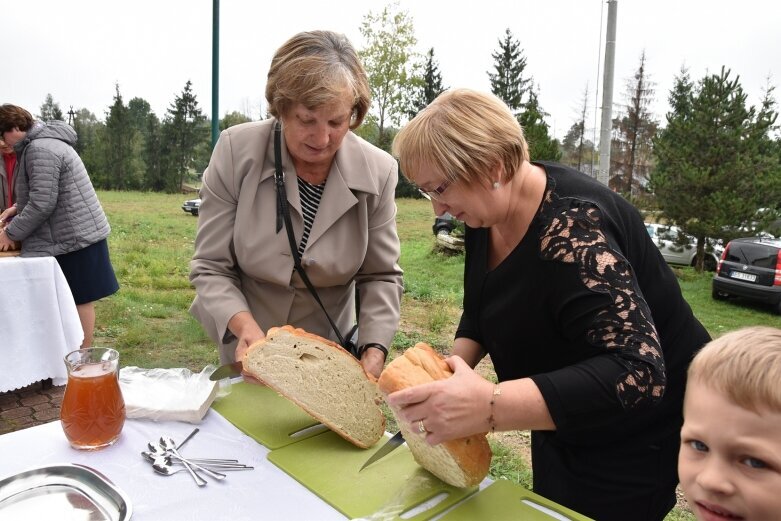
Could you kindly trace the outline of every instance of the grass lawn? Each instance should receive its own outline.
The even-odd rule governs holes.
[[[198,372],[206,365],[219,363],[216,348],[187,311],[195,293],[188,280],[189,261],[192,256],[197,219],[180,208],[187,196],[131,192],[102,192],[98,194],[112,227],[109,243],[112,260],[121,288],[117,294],[98,303],[95,345],[113,347],[120,351],[122,366],[157,367],[185,367]],[[401,324],[395,338],[391,356],[419,341],[426,341],[444,352],[449,350],[459,316],[462,297],[463,256],[434,253],[433,213],[430,203],[424,200],[403,199],[398,201],[398,229],[402,244],[401,265],[405,272],[405,294],[403,298]],[[762,324],[781,328],[781,317],[773,315],[766,307],[711,300],[710,274],[698,274],[688,267],[675,270],[685,296],[697,316],[713,336],[744,326]],[[497,436],[490,439],[494,453],[491,474],[494,478],[504,477],[531,487],[531,472],[526,463],[527,457],[504,437]],[[667,521],[694,520],[693,515],[678,507],[667,517]],[[492,371],[486,363],[481,371],[490,379]],[[389,423],[388,430],[394,430],[395,424]]]

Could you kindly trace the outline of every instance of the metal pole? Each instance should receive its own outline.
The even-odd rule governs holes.
[[[614,72],[617,12],[617,0],[608,0],[608,21],[606,34],[605,61],[603,79],[603,88],[602,111],[599,150],[599,167],[597,180],[607,186],[609,181],[612,123],[612,105]]]
[[[213,0],[213,34],[212,57],[212,103],[211,140],[212,150],[217,142],[219,132],[219,0]]]

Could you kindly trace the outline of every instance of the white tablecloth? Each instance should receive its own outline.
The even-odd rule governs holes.
[[[200,430],[181,450],[186,457],[201,457],[232,458],[256,468],[246,471],[228,471],[226,479],[219,482],[207,477],[208,484],[200,489],[185,471],[168,477],[154,473],[150,464],[140,454],[150,440],[158,440],[161,435],[170,435],[179,443],[193,430],[194,425],[178,422],[154,422],[146,420],[127,420],[116,445],[94,452],[78,451],[70,447],[58,421],[0,436],[0,480],[22,471],[54,464],[77,463],[89,466],[101,472],[130,497],[133,509],[132,521],[223,520],[235,521],[252,520],[345,520],[344,516],[267,460],[268,450],[241,432],[215,411],[210,410],[199,426]]]
[[[69,352],[79,348],[83,340],[83,333],[71,291],[57,261],[52,257],[41,257],[31,258],[12,257],[0,259],[0,358],[0,392],[13,390],[50,377],[55,385],[64,385],[67,380],[67,372],[62,358]]]

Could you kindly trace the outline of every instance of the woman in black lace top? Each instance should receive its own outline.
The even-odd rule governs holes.
[[[686,366],[710,336],[693,315],[674,276],[649,237],[639,213],[628,202],[588,176],[561,165],[529,161],[527,145],[517,120],[497,97],[468,90],[454,90],[443,94],[399,132],[393,147],[404,173],[430,196],[436,213],[448,212],[466,223],[466,251],[463,311],[449,363],[455,374],[450,379],[393,393],[388,401],[404,408],[403,417],[423,431],[432,444],[480,432],[500,430],[532,430],[534,491],[596,520],[662,520],[675,503],[676,469]],[[471,370],[486,355],[490,355],[500,384],[490,383]]]

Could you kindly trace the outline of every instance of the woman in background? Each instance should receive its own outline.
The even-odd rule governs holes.
[[[83,347],[91,347],[93,339],[95,319],[94,302],[116,292],[119,287],[110,260],[107,242],[110,226],[92,185],[84,165],[74,147],[77,137],[73,128],[61,121],[44,122],[35,120],[27,110],[11,104],[0,105],[0,139],[14,148],[18,159],[16,171],[16,215],[7,227],[0,231],[0,252],[12,248],[15,241],[21,241],[21,256],[55,256],[67,280],[75,301],[84,334]]]

